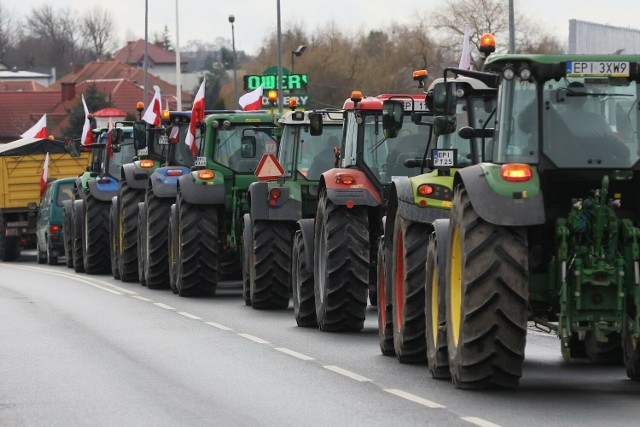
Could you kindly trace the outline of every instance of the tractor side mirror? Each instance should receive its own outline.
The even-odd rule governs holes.
[[[123,140],[123,132],[122,128],[116,128],[111,130],[112,134],[112,144],[111,148],[112,152],[116,153],[121,151],[121,144]]]
[[[246,158],[255,158],[256,154],[256,136],[250,136],[246,135],[241,137],[241,157]]]
[[[455,115],[456,111],[456,86],[454,81],[449,83],[440,83],[435,85],[433,95],[433,109],[436,116],[440,115],[449,116]]]
[[[147,146],[146,141],[146,123],[143,121],[138,121],[133,123],[133,135],[134,147],[136,151],[143,149]]]
[[[384,135],[387,138],[394,138],[398,136],[400,130],[402,129],[404,112],[404,104],[402,101],[394,100],[387,100],[383,102],[383,109],[382,120]]]
[[[455,115],[449,116],[437,116],[434,118],[433,125],[434,132],[437,136],[450,134],[454,132],[456,128],[456,123],[457,121]]]
[[[310,136],[318,136],[322,134],[323,130],[323,121],[322,114],[317,112],[309,112],[310,130]]]

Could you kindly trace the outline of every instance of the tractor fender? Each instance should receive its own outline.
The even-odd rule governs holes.
[[[223,205],[225,204],[225,189],[224,185],[208,185],[196,184],[191,174],[187,174],[179,177],[177,187],[183,198],[187,203],[194,204]]]
[[[290,188],[283,186],[276,187],[280,190],[280,197],[270,204],[269,196],[269,192],[273,186],[269,187],[268,183],[264,182],[252,182],[248,189],[250,201],[250,207],[251,215],[254,220],[287,220],[294,221],[302,217],[302,203],[290,197]]]
[[[144,170],[138,168],[135,162],[133,163],[129,163],[122,165],[121,178],[127,182],[128,186],[134,189],[138,190],[142,190],[146,189],[147,185],[148,177],[148,173]]]
[[[83,189],[82,184],[82,176],[80,175],[75,179],[74,188],[74,194],[76,199],[80,199],[82,196]]]
[[[167,173],[168,168],[158,168],[150,175],[148,186],[152,189],[154,196],[162,198],[173,198],[177,195],[178,181],[179,176],[169,176]],[[188,174],[189,170],[183,167],[183,174]],[[177,169],[175,166],[170,169]]]
[[[435,220],[441,218],[448,218],[450,213],[450,209],[446,209],[431,207],[421,207],[415,204],[415,196],[411,181],[408,177],[399,177],[394,179],[390,191],[390,195],[395,194],[396,208],[402,218],[416,222],[427,223],[431,223]]]
[[[87,182],[88,190],[92,196],[96,199],[100,201],[107,202],[111,201],[112,197],[118,193],[118,181],[111,178],[109,183],[103,184],[98,183],[98,179],[94,179]]]
[[[307,260],[307,266],[314,266],[314,235],[315,231],[314,226],[314,218],[305,218],[297,221],[297,227],[301,232],[306,251],[305,252]]]
[[[454,189],[461,184],[465,187],[474,210],[482,219],[492,224],[502,226],[526,226],[543,224],[545,220],[544,201],[541,191],[534,195],[522,198],[516,198],[514,191],[514,197],[502,196],[492,189],[487,180],[485,169],[480,165],[474,165],[459,170],[454,177]],[[516,182],[513,189],[519,188]]]
[[[321,176],[320,181],[320,186],[326,188],[327,196],[332,203],[338,205],[345,205],[349,202],[353,202],[354,206],[380,206],[382,202],[381,196],[378,190],[366,176],[364,172],[356,169],[335,168],[324,172]],[[355,181],[353,185],[346,185],[337,182],[340,175],[349,175],[353,177]]]

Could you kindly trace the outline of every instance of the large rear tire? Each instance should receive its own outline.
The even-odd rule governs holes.
[[[250,288],[251,272],[251,266],[253,263],[252,259],[253,251],[253,233],[251,225],[251,221],[249,215],[245,213],[243,221],[243,253],[242,264],[243,268],[242,273],[243,288],[242,292],[244,301],[246,306],[251,306]]]
[[[429,229],[426,224],[405,219],[397,214],[394,222],[392,268],[393,275],[391,279],[393,306],[393,330],[394,348],[397,359],[404,363],[420,363],[426,361],[425,318],[425,274],[426,248],[428,240]]]
[[[145,254],[146,260],[144,264],[145,270],[145,275],[147,286],[151,289],[160,289],[169,287],[169,265],[167,261],[168,257],[168,223],[166,218],[170,216],[170,210],[172,199],[156,197],[151,188],[148,188],[146,195],[146,219],[145,223],[146,233],[144,244],[146,247]]]
[[[335,205],[328,198],[326,190],[322,190],[319,200],[315,219],[314,264],[316,315],[319,327],[322,331],[363,330],[368,297],[370,252],[369,237],[369,223],[366,208],[362,206],[348,208],[343,205]]]
[[[138,269],[137,248],[138,234],[137,230],[138,220],[138,203],[144,202],[144,192],[130,187],[126,180],[124,179],[119,182],[118,207],[119,239],[119,254],[118,258],[120,277],[123,282],[134,282],[139,280]]]
[[[112,199],[109,211],[110,257],[111,271],[114,278],[120,280],[120,275],[118,257],[118,243],[119,237],[117,213],[117,196]]]
[[[253,233],[252,246],[254,253],[252,258],[256,261],[251,264],[250,294],[251,306],[255,309],[286,309],[289,303],[291,272],[291,252],[292,248],[291,237],[291,227],[289,223],[276,221],[254,221],[252,227]]]
[[[72,236],[72,249],[73,267],[75,272],[84,272],[83,248],[84,244],[83,245],[84,235],[83,222],[84,200],[74,200],[72,207],[72,225],[73,229]]]
[[[146,249],[147,251],[146,238],[146,231],[147,209],[143,201],[142,203],[138,203],[137,232],[137,242],[136,246],[137,250],[137,262],[138,266],[137,270],[138,274],[138,282],[144,286],[147,286],[147,280],[145,272],[147,271],[145,264],[147,260]]]
[[[89,274],[101,274],[110,272],[109,208],[109,204],[96,199],[88,190],[84,195],[83,206],[83,260],[85,272]]]
[[[177,231],[177,214],[176,205],[172,204],[170,207],[169,220],[169,224],[167,236],[168,246],[168,257],[169,279],[169,285],[173,293],[177,295],[178,291],[176,284],[177,276],[177,265],[176,258],[179,251],[177,247],[178,242]]]
[[[73,200],[64,200],[63,203],[63,221],[64,249],[66,265],[69,268],[73,268],[73,264],[72,241],[73,237],[72,206]]]
[[[432,377],[437,379],[450,378],[447,343],[446,322],[446,302],[445,297],[446,281],[445,277],[446,267],[446,242],[438,242],[433,233],[429,238],[427,249],[427,256],[425,272],[425,333],[427,362]]]
[[[624,365],[625,365],[627,376],[634,381],[640,381],[640,341],[637,334],[635,335],[627,332],[624,337],[623,342]]]
[[[455,192],[449,230],[447,274],[447,324],[449,363],[452,380],[456,387],[464,389],[494,387],[516,388],[522,373],[526,337],[528,294],[528,249],[526,228],[497,226],[486,222],[476,214],[464,187],[458,187]]]
[[[18,237],[14,236],[0,236],[0,260],[5,262],[14,261],[20,256],[20,250],[19,241]]]
[[[394,356],[395,354],[393,335],[393,307],[390,295],[389,285],[387,282],[387,277],[391,277],[391,261],[390,250],[386,248],[384,236],[379,239],[377,251],[377,294],[378,334],[380,350],[383,355]]]
[[[307,255],[301,230],[294,233],[294,240],[292,254],[291,282],[292,286],[292,296],[294,311],[294,315],[297,325],[301,327],[310,327],[317,326],[315,307],[314,285],[313,270],[307,261]]]
[[[218,215],[216,207],[212,205],[197,205],[186,202],[178,192],[177,203],[177,235],[178,239],[177,246],[178,251],[176,259],[176,285],[179,295],[186,297],[204,293],[214,295],[217,287],[219,270],[218,245]]]

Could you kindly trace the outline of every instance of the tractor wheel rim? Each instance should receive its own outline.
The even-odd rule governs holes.
[[[432,336],[432,340],[434,347],[437,346],[439,322],[438,321],[439,317],[438,292],[438,279],[439,273],[437,267],[434,262],[434,266],[432,270],[431,283],[431,320]]]
[[[454,345],[457,346],[459,338],[461,322],[462,284],[462,270],[461,247],[459,227],[457,224],[453,232],[453,238],[451,252],[451,265],[450,288],[450,309],[451,331]]]
[[[399,232],[397,240],[396,258],[395,284],[395,293],[394,310],[396,321],[396,328],[398,332],[400,332],[403,313],[404,301],[404,253],[402,232]]]

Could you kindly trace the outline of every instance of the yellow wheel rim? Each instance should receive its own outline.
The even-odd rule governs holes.
[[[450,313],[451,331],[454,345],[457,347],[458,343],[461,323],[462,280],[461,249],[459,227],[457,224],[453,232],[453,238],[451,252],[450,300]]]
[[[432,331],[432,335],[434,347],[437,346],[438,338],[438,330],[439,326],[438,321],[439,315],[438,311],[439,307],[438,302],[438,278],[439,274],[437,266],[436,267],[434,262],[434,267],[432,272],[431,281],[431,313]]]

